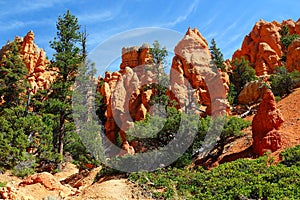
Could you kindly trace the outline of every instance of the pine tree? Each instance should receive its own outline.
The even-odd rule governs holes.
[[[151,66],[151,68],[156,76],[158,83],[159,84],[152,84],[151,87],[155,89],[156,93],[153,98],[152,104],[157,103],[161,104],[162,105],[168,105],[170,99],[169,98],[166,94],[167,90],[167,86],[169,85],[169,78],[165,73],[164,71],[166,62],[166,58],[168,54],[166,47],[161,47],[160,43],[158,41],[154,41],[153,46],[154,47],[150,48],[151,59],[153,66]]]
[[[72,117],[72,103],[71,105],[72,97],[72,87],[75,82],[76,75],[78,68],[81,63],[83,59],[82,52],[80,48],[79,48],[82,37],[82,35],[80,31],[80,27],[78,23],[78,19],[68,11],[63,16],[59,16],[58,21],[56,25],[57,31],[57,37],[54,37],[54,40],[50,42],[50,46],[57,52],[53,56],[52,63],[50,67],[58,69],[58,76],[55,81],[51,86],[52,92],[49,97],[48,104],[48,111],[56,116],[57,123],[53,135],[54,135],[53,140],[54,147],[58,150],[56,151],[62,155],[63,155],[64,149],[64,145],[65,137],[67,133],[74,133],[75,129],[74,123]]]
[[[214,64],[215,64],[217,68],[221,69],[223,71],[227,70],[226,69],[226,65],[225,67],[222,51],[221,53],[220,48],[218,48],[214,39],[211,40],[210,52],[212,56],[213,65]]]
[[[235,85],[239,94],[240,90],[241,91],[245,84],[249,82],[257,79],[255,71],[250,65],[248,60],[247,60],[243,57],[239,60],[235,60],[233,63],[234,67],[232,75],[231,80]]]
[[[20,45],[15,41],[8,43],[8,48],[6,52],[2,56],[0,59],[1,60],[0,67],[0,103],[1,101],[1,96],[4,101],[0,109],[8,108],[18,106],[24,102],[26,94],[26,90],[29,86],[25,76],[29,73],[24,63],[21,58],[20,51]]]

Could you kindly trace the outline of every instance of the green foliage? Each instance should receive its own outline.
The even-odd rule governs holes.
[[[228,117],[225,119],[225,123],[223,128],[221,136],[222,138],[233,137],[235,136],[238,137],[243,135],[243,132],[240,131],[250,126],[251,125],[251,121],[247,121],[243,119],[238,117],[232,116],[233,117]]]
[[[210,52],[212,56],[212,61],[216,66],[218,68],[222,70],[223,71],[227,70],[226,69],[226,67],[224,63],[224,60],[222,52],[221,53],[220,48],[218,48],[214,39],[211,40]]]
[[[153,46],[154,47],[150,48],[150,53],[152,57],[152,62],[155,64],[161,65],[166,64],[166,58],[168,55],[168,53],[166,47],[161,48],[160,43],[156,40],[155,42],[154,40]]]
[[[75,128],[71,114],[72,114],[71,102],[72,98],[72,92],[71,87],[75,82],[76,75],[78,71],[78,68],[83,61],[84,58],[79,47],[79,46],[82,41],[82,35],[79,30],[78,19],[68,11],[63,16],[59,16],[58,21],[56,25],[57,31],[57,37],[54,37],[54,40],[50,42],[50,46],[55,50],[53,57],[53,61],[51,67],[55,67],[59,69],[58,76],[55,80],[51,87],[52,92],[49,96],[49,98],[45,105],[48,112],[56,116],[57,122],[56,127],[53,129],[54,133],[54,145],[58,152],[63,155],[66,134],[70,134],[72,135],[75,130]]]
[[[35,170],[35,168],[30,168],[23,166],[25,167],[17,167],[13,168],[11,172],[12,172],[13,175],[19,177],[23,178],[28,176],[34,174]]]
[[[150,48],[151,59],[151,61],[150,65],[145,66],[147,70],[152,71],[152,73],[156,75],[157,83],[153,83],[143,87],[144,90],[153,89],[154,89],[154,94],[151,99],[149,104],[153,105],[157,103],[165,106],[169,104],[170,100],[166,93],[168,89],[169,81],[169,76],[164,72],[165,68],[165,65],[167,61],[166,58],[168,55],[168,51],[167,53],[166,47],[161,47],[159,42],[158,41],[154,41],[153,45],[154,46]]]
[[[129,178],[131,181],[136,182],[154,194],[154,198],[169,199],[248,199],[296,199],[300,198],[300,191],[299,187],[300,175],[300,169],[295,166],[287,167],[281,164],[274,166],[268,166],[267,161],[267,157],[263,157],[255,160],[245,160],[241,159],[228,163],[223,164],[215,168],[210,171],[206,171],[201,168],[175,168],[161,169],[154,172],[142,172],[130,174]],[[160,191],[156,189],[164,189]]]
[[[287,166],[294,166],[292,165],[300,166],[300,145],[298,145],[292,148],[290,148],[282,152],[281,153],[282,159],[282,163]]]
[[[295,71],[290,73],[287,71],[286,67],[282,66],[284,67],[278,67],[275,69],[275,73],[271,75],[270,80],[271,89],[275,96],[279,96],[281,97],[283,96],[291,93],[295,87],[300,81],[300,73],[299,71]]]
[[[179,112],[173,107],[168,107],[167,111],[167,115],[165,117],[155,116],[148,116],[144,121],[140,121],[136,122],[134,128],[129,130],[126,135],[128,141],[132,141],[137,140],[143,143],[144,147],[145,147],[149,150],[157,149],[166,145],[180,132],[186,133],[186,138],[189,137],[188,133],[197,133],[194,137],[191,145],[188,149],[185,154],[180,157],[172,166],[184,166],[189,163],[190,163],[192,155],[199,149],[202,147],[205,138],[209,130],[212,132],[220,133],[220,140],[223,142],[222,145],[225,145],[228,138],[235,137],[240,137],[243,133],[240,131],[250,126],[252,122],[236,117],[229,117],[213,119],[209,116],[205,118],[200,118],[195,115],[188,115],[184,113]],[[223,121],[224,126],[220,126],[218,125]],[[217,138],[212,138],[210,139],[214,140]],[[195,130],[191,129],[195,128]]]
[[[113,176],[117,175],[124,174],[124,172],[118,170],[107,166],[103,166],[100,171],[99,171],[95,177],[94,181],[93,181],[94,183],[98,181],[102,178],[108,176]]]
[[[239,60],[237,59],[233,62],[234,68],[230,77],[230,81],[234,84],[236,88],[237,93],[238,95],[246,83],[253,81],[257,79],[255,72],[255,70],[249,65],[249,61],[243,57]]]
[[[293,34],[291,35],[282,36],[280,39],[280,40],[283,45],[285,49],[287,49],[291,43],[295,40],[300,37],[298,34]]]
[[[280,31],[278,32],[282,35],[280,36],[283,36],[289,35],[289,29],[287,25],[283,25]]]
[[[285,50],[287,50],[289,46],[292,42],[298,38],[299,38],[299,35],[295,34],[290,34],[289,29],[290,28],[286,25],[283,25],[280,31],[281,36],[280,40],[282,44],[283,45]]]
[[[78,164],[91,164],[98,165],[97,160],[103,160],[103,154],[101,134],[103,132],[102,125],[98,123],[99,120],[97,115],[93,112],[95,100],[98,98],[95,96],[93,91],[96,91],[96,84],[94,84],[94,76],[96,72],[94,65],[88,62],[86,62],[79,66],[76,82],[75,84],[76,86],[73,92],[72,103],[73,112],[72,114],[73,118],[76,123],[76,133],[68,134],[66,140],[66,151],[70,152]]]
[[[174,136],[178,130],[181,120],[183,114],[179,112],[176,108],[172,107],[167,107],[167,113],[163,116],[157,115],[147,116],[145,120],[135,122],[135,126],[127,132],[127,140],[130,141],[138,139],[138,140],[142,140],[145,144],[147,148],[154,149],[166,145]]]
[[[77,92],[77,99],[82,106],[76,107],[77,111],[85,109],[82,115],[76,117],[83,117],[85,122],[83,127],[75,127],[72,104],[73,90],[75,86],[75,80],[78,74],[78,69],[80,65],[86,74],[82,79],[78,78],[84,86],[89,88],[88,82],[93,82],[90,77],[94,78],[95,68],[82,64],[86,56],[86,33],[79,33],[78,19],[67,11],[64,15],[59,17],[57,24],[57,37],[49,44],[55,51],[52,61],[49,68],[58,68],[58,75],[54,82],[48,90],[39,90],[37,94],[33,95],[27,95],[30,89],[26,79],[28,72],[20,54],[20,43],[14,42],[9,43],[3,54],[1,54],[0,73],[0,93],[4,101],[0,108],[0,166],[1,172],[10,168],[15,175],[23,177],[28,175],[37,170],[43,170],[44,164],[53,164],[62,161],[64,150],[69,152],[75,160],[76,164],[81,165],[90,163],[98,165],[95,159],[95,155],[99,157],[100,153],[98,147],[101,142],[99,139],[101,126],[92,120],[85,106],[90,103],[88,98],[80,98]],[[93,156],[88,152],[85,147],[87,143],[93,152]],[[81,134],[84,135],[83,141],[79,136],[75,130],[81,130]],[[26,101],[29,96],[31,101]]]
[[[0,189],[2,187],[6,187],[7,183],[8,182],[0,182]]]
[[[14,106],[19,106],[23,104],[26,97],[24,94],[26,90],[29,86],[25,77],[28,73],[27,69],[24,63],[21,58],[20,51],[20,44],[15,41],[8,43],[8,48],[4,55],[2,56],[0,66],[0,102],[2,97],[5,102],[0,106],[0,112],[4,108],[8,108]]]
[[[227,97],[230,103],[237,103],[238,96],[241,91],[245,85],[245,84],[249,82],[257,79],[255,70],[249,65],[249,61],[242,57],[243,58],[234,60],[232,64],[234,67],[231,74],[230,75],[230,84],[231,82],[229,93]]]
[[[51,145],[52,139],[52,130],[47,124],[42,117],[38,115],[30,114],[25,117],[23,116],[24,110],[22,107],[16,107],[14,108],[8,108],[4,109],[0,118],[0,162],[0,166],[8,169],[13,168],[16,174],[22,176],[26,176],[28,173],[33,171],[40,161],[49,160],[56,160],[56,155],[52,151]]]
[[[230,104],[230,105],[237,104],[238,102],[238,91],[237,93],[235,85],[231,82],[229,86],[229,91],[227,97],[226,97],[228,101]]]

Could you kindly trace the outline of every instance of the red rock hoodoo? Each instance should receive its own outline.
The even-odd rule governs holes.
[[[287,20],[280,23],[276,21],[268,22],[261,20],[257,22],[250,33],[245,37],[243,42],[242,47],[235,52],[232,57],[232,61],[244,57],[249,60],[250,64],[256,71],[256,75],[260,76],[269,74],[273,73],[275,68],[284,64],[281,60],[283,55],[286,54],[287,59],[290,62],[287,62],[287,66],[290,71],[294,63],[299,63],[300,58],[295,50],[299,47],[299,43],[295,43],[293,47],[288,52],[284,52],[284,49],[280,41],[281,37],[280,31],[284,25],[288,26],[290,34],[300,34],[300,19],[296,22],[291,20]]]
[[[54,71],[48,71],[47,68],[50,62],[47,60],[45,51],[37,46],[34,42],[34,38],[35,36],[33,32],[34,31],[29,31],[25,37],[24,38],[16,36],[15,41],[17,42],[21,45],[21,49],[20,51],[21,57],[25,64],[28,70],[28,74],[27,79],[30,84],[31,84],[33,91],[34,92],[35,92],[39,89],[47,89],[56,77],[56,72]],[[5,45],[0,51],[1,52],[5,52],[5,50],[9,44]]]
[[[121,69],[117,72],[109,73],[111,72],[106,72],[104,78],[100,78],[103,83],[97,90],[104,96],[104,102],[106,106],[105,117],[106,117],[105,128],[107,137],[111,142],[115,143],[117,135],[119,131],[123,142],[126,142],[126,138],[125,133],[129,128],[133,127],[133,122],[144,119],[150,108],[149,102],[153,93],[152,89],[147,90],[143,90],[142,86],[152,83],[154,81],[155,77],[151,71],[147,70],[145,66],[150,62],[149,51],[149,46],[145,44],[140,48],[136,47],[124,48],[122,50],[122,62],[120,65]]]
[[[284,121],[283,117],[280,112],[276,107],[275,98],[271,90],[267,90],[264,95],[263,99],[258,108],[257,114],[253,117],[252,126],[253,148],[255,152],[259,155],[263,155],[265,152],[270,151],[274,152],[282,147],[282,139],[280,134],[279,129],[281,125]]]
[[[106,72],[104,78],[100,78],[102,85],[98,87],[98,91],[104,96],[104,103],[106,107],[105,115],[106,119],[105,125],[106,135],[111,142],[115,143],[117,134],[120,133],[123,143],[127,142],[125,133],[129,128],[133,127],[133,122],[144,119],[147,113],[152,111],[149,103],[155,92],[153,89],[146,89],[143,87],[156,82],[157,77],[154,71],[150,70],[152,65],[151,60],[150,50],[148,45],[144,44],[141,48],[136,47],[122,48],[122,60],[119,72]],[[188,29],[187,33],[175,48],[175,55],[173,59],[170,75],[170,83],[168,95],[173,99],[177,100],[179,104],[178,108],[182,110],[186,109],[190,109],[187,100],[192,99],[206,107],[207,114],[212,115],[219,115],[227,114],[230,109],[226,96],[229,88],[229,79],[228,74],[220,71],[214,66],[211,65],[211,55],[206,41],[197,29],[192,30]]]
[[[173,59],[170,75],[171,85],[171,90],[174,96],[183,101],[178,103],[182,109],[188,106],[190,102],[186,102],[186,101],[192,93],[193,98],[200,104],[206,107],[206,114],[213,115],[225,114],[229,112],[230,108],[229,104],[226,98],[229,88],[229,79],[228,74],[218,70],[215,66],[211,65],[211,56],[207,42],[196,28],[192,30],[189,28],[183,39],[179,42],[175,48],[175,55]]]

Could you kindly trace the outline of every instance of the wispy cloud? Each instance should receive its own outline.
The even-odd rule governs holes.
[[[20,21],[14,21],[7,23],[3,24],[5,23],[0,23],[0,25],[2,28],[1,27],[0,32],[3,32],[12,30],[16,28],[23,27],[25,25],[24,22]]]
[[[227,42],[221,43],[220,44],[222,47],[224,55],[225,58],[229,58],[233,55],[234,51],[238,49],[240,46],[240,44],[236,42],[239,40],[243,41],[242,40],[244,36],[245,35],[240,34],[236,34],[234,35],[227,40],[225,41]]]
[[[0,22],[0,26],[1,26],[0,32],[3,32],[12,30],[18,28],[22,28],[26,26],[28,26],[28,27],[36,25],[41,26],[46,25],[53,22],[49,19],[42,19],[44,20],[39,20],[25,21],[15,20],[3,22]]]
[[[186,20],[192,12],[196,9],[199,2],[199,0],[195,0],[195,2],[194,0],[190,6],[189,6],[187,10],[184,14],[179,16],[174,20],[170,22],[163,24],[161,25],[167,27],[172,27]]]
[[[38,0],[30,1],[22,0],[17,3],[11,2],[8,3],[13,5],[11,6],[6,6],[6,8],[10,8],[0,13],[0,16],[3,16],[15,14],[21,14],[35,11],[53,7],[57,4],[65,3],[71,0],[64,0],[63,2],[60,0]]]
[[[113,18],[118,15],[118,12],[108,11],[109,10],[98,13],[89,13],[81,14],[77,16],[80,22],[83,23],[92,23],[103,22],[111,20],[115,19]]]
[[[225,35],[233,29],[236,28],[237,24],[238,24],[238,20],[236,21],[231,24],[225,29],[222,31],[221,35],[219,35],[219,37],[223,37]]]

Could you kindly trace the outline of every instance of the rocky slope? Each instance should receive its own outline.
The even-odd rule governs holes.
[[[90,171],[81,171],[79,172],[75,165],[66,162],[62,170],[62,171],[54,175],[46,172],[35,174],[22,180],[12,175],[8,172],[0,175],[0,183],[8,182],[5,187],[0,188],[0,199],[17,200],[30,200],[63,199],[67,200],[76,199],[80,200],[99,199],[108,200],[141,199],[147,199],[147,197],[140,192],[136,191],[135,186],[124,178],[117,177],[109,179],[105,181],[93,182],[97,173],[101,168],[96,168]]]

